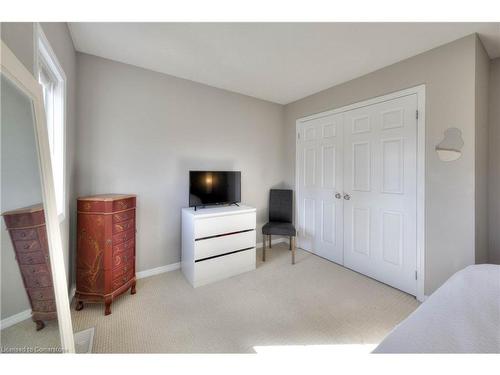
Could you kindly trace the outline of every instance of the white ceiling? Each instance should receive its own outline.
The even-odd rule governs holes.
[[[500,57],[500,23],[69,23],[75,47],[78,51],[137,66],[281,104],[286,104],[322,90],[368,73],[475,32],[479,33],[490,58]]]

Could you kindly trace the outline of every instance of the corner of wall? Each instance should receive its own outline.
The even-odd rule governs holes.
[[[487,53],[478,35],[475,33],[475,86],[474,90],[475,106],[475,169],[474,173],[475,185],[475,263],[486,263],[488,260],[488,96],[489,74],[490,61]]]
[[[500,130],[500,94],[500,57],[490,61],[489,66],[489,83],[488,130],[489,151],[488,156],[488,221],[489,231],[488,235],[489,239],[488,244],[488,263],[500,264],[500,201],[498,198],[500,194]]]

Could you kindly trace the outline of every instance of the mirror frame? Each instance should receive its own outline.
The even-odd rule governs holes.
[[[64,353],[75,353],[75,348],[68,293],[68,287],[65,268],[60,227],[57,213],[55,192],[47,127],[46,129],[42,89],[38,82],[7,46],[3,41],[1,41],[0,54],[0,72],[6,76],[15,86],[31,99],[33,107],[35,139],[37,147],[38,161],[41,179],[42,195],[45,216],[51,268],[58,320],[61,348]]]

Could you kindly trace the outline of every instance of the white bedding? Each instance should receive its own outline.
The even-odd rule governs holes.
[[[500,265],[485,264],[470,266],[452,276],[406,319],[397,326],[380,344],[373,353],[500,353]]]

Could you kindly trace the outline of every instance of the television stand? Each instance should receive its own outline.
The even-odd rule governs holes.
[[[210,207],[197,211],[192,208],[182,208],[182,256],[181,265],[183,273],[192,286],[196,287],[227,278],[256,269],[256,208],[240,205],[226,205],[228,206]]]
[[[197,211],[198,208],[204,208],[208,207],[204,205],[199,205],[197,206],[192,206],[194,207],[194,211]],[[233,202],[227,205],[228,207],[234,205],[238,207],[240,207],[239,203],[235,202]],[[224,207],[223,205],[219,205],[215,204],[217,205],[212,205],[212,207]]]

